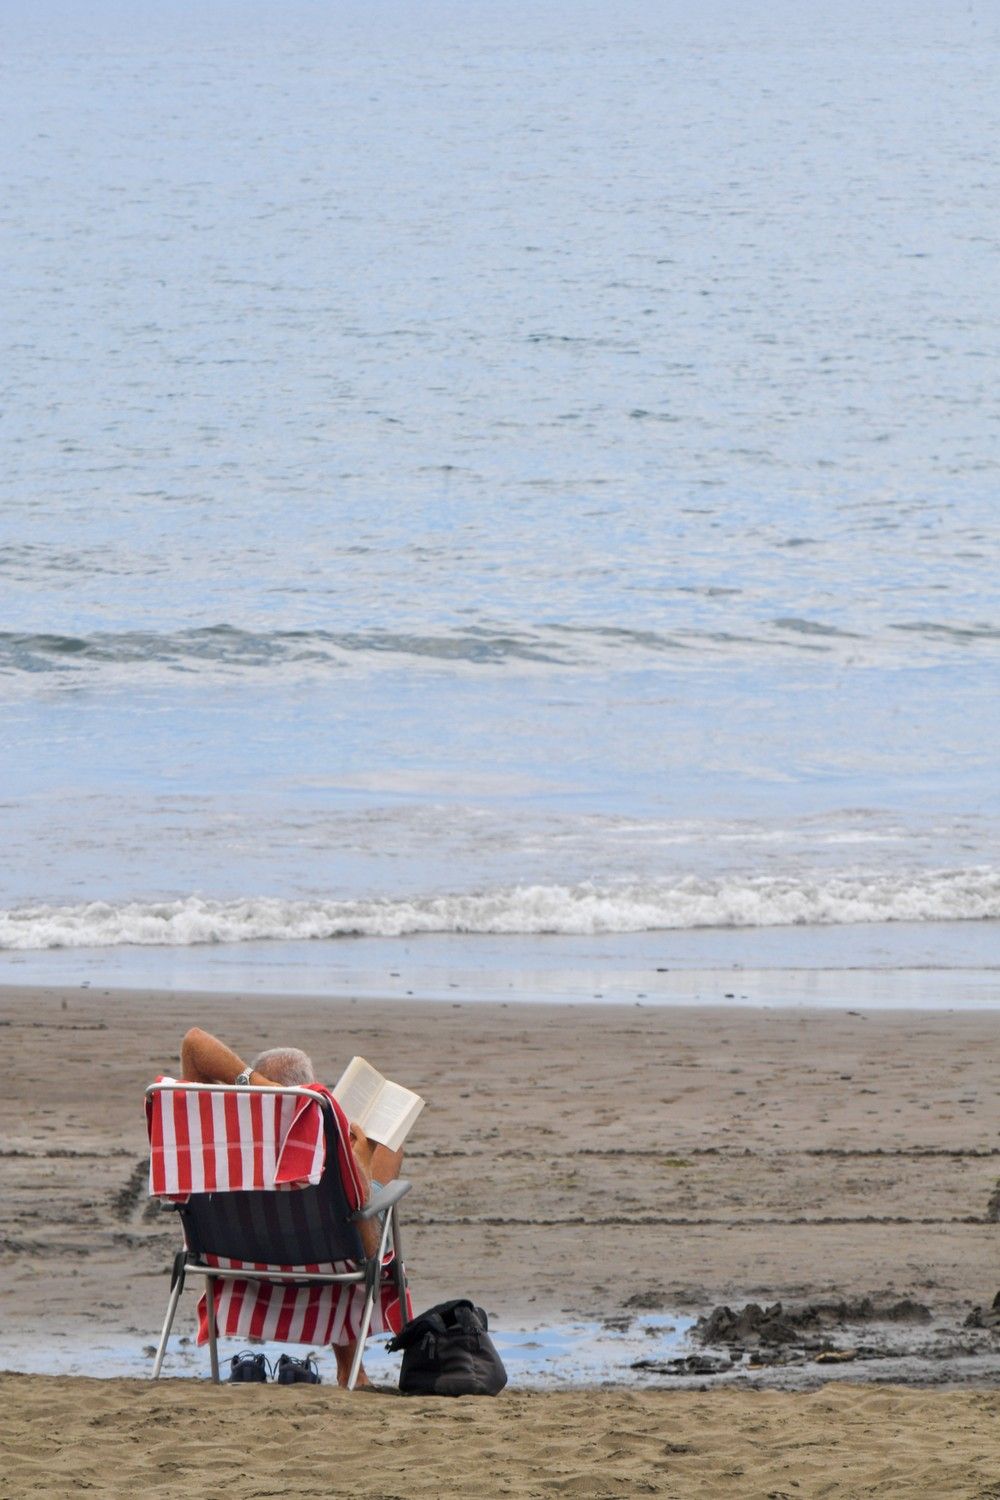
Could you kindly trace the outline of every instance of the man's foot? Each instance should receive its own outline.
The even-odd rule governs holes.
[[[356,1350],[356,1342],[345,1346],[335,1345],[334,1351],[337,1367],[337,1381],[339,1387],[347,1388],[351,1368]],[[362,1364],[359,1370],[357,1379],[355,1383],[355,1389],[368,1387],[370,1382]]]

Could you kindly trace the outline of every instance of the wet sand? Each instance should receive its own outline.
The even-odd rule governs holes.
[[[110,1328],[146,1345],[156,1340],[176,1236],[173,1218],[145,1202],[142,1088],[154,1073],[175,1070],[178,1037],[193,1021],[212,1028],[245,1054],[285,1039],[306,1047],[328,1078],[358,1051],[429,1099],[408,1153],[407,1256],[416,1306],[465,1293],[486,1306],[496,1327],[635,1318],[639,1309],[705,1313],[719,1304],[910,1298],[957,1335],[973,1305],[988,1306],[1000,1283],[997,1193],[1000,1164],[995,1067],[1000,1018],[990,1013],[876,1013],[855,992],[841,1013],[707,1008],[462,1005],[66,989],[0,991],[0,1032],[8,1064],[0,1103],[3,1303],[0,1366],[14,1366],[19,1348],[73,1344]],[[883,1473],[899,1462],[894,1493],[984,1494],[972,1465],[958,1488],[911,1489],[910,1448],[930,1461],[930,1434],[966,1424],[970,1447],[1000,1472],[1000,1444],[986,1434],[997,1404],[992,1392],[877,1391],[854,1385],[788,1397],[746,1389],[677,1394],[665,1372],[651,1391],[604,1391],[591,1398],[510,1391],[490,1406],[434,1404],[435,1420],[517,1449],[504,1493],[619,1494],[641,1472],[658,1493],[716,1493],[685,1488],[689,1451],[709,1477],[730,1465],[784,1462],[769,1449],[794,1418],[822,1469],[822,1444],[844,1441]],[[179,1429],[188,1425],[192,1388],[20,1377],[3,1380],[23,1481],[11,1494],[32,1492],[31,1411],[48,1401],[67,1413],[58,1442],[128,1433],[153,1403]],[[235,1449],[246,1448],[250,1425],[230,1394],[209,1393],[197,1431]],[[382,1438],[429,1426],[416,1407],[390,1398],[361,1418]],[[143,1469],[145,1493],[169,1493],[170,1476]],[[841,1427],[817,1420],[821,1402],[833,1402]],[[943,1358],[928,1379],[954,1381],[957,1371]],[[186,1295],[177,1332],[190,1331],[194,1297]],[[888,1493],[856,1486],[807,1491],[834,1494]],[[159,1445],[157,1463],[181,1463],[180,1451]],[[184,1469],[186,1492],[221,1495],[223,1486],[196,1488]],[[997,1335],[985,1329],[975,1347],[989,1355]],[[325,1387],[296,1403],[340,1400]],[[251,1402],[276,1402],[278,1393],[253,1391]],[[398,1483],[385,1494],[430,1492]],[[883,1432],[889,1402],[898,1434]],[[154,1463],[129,1445],[134,1464]],[[744,1386],[760,1377],[740,1367]]]

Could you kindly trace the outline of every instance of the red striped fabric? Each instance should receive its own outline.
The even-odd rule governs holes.
[[[147,1099],[147,1121],[150,1143],[150,1195],[183,1198],[191,1192],[257,1190],[314,1184],[321,1179],[325,1161],[323,1111],[318,1102],[267,1091],[207,1092],[180,1088],[157,1092]],[[330,1100],[342,1132],[337,1151],[346,1185],[356,1207],[364,1190],[350,1146],[346,1120],[331,1093],[319,1085],[310,1085],[312,1091]],[[173,1083],[164,1077],[157,1082]]]
[[[220,1336],[312,1345],[347,1345],[359,1335],[365,1299],[364,1284],[341,1286],[290,1286],[229,1279],[216,1283],[215,1296],[217,1328]],[[402,1324],[396,1286],[391,1278],[382,1280],[370,1327],[370,1336],[400,1332]],[[206,1297],[202,1294],[198,1303],[198,1345],[206,1343],[208,1337]],[[317,1266],[283,1267],[274,1269],[305,1271],[340,1271],[354,1269],[351,1262],[336,1262]],[[219,1257],[206,1256],[207,1263],[237,1269],[244,1263]],[[412,1318],[412,1307],[407,1290],[407,1319]]]
[[[175,1095],[173,1102],[173,1121],[175,1137],[175,1149],[174,1158],[177,1170],[175,1191],[179,1193],[190,1193],[195,1174],[192,1168],[192,1152],[190,1134],[188,1123],[188,1109],[187,1096]]]
[[[214,1131],[214,1121],[211,1095],[199,1093],[198,1100],[201,1132],[205,1148],[204,1157],[205,1191],[217,1191],[217,1174],[215,1164]]]

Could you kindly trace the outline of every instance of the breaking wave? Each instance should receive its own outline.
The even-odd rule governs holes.
[[[429,658],[433,663],[456,661],[482,665],[516,660],[553,663],[564,660],[533,631],[503,632],[475,626],[428,635],[371,629],[355,631],[299,630],[251,631],[220,623],[214,626],[161,632],[136,630],[100,632],[85,637],[56,634],[0,632],[0,674],[68,672],[95,666],[135,667],[162,666],[187,672],[210,666],[232,669],[260,669],[291,665],[334,666],[362,655]]]
[[[0,951],[125,946],[185,946],[221,943],[318,940],[355,936],[397,937],[420,934],[585,935],[704,928],[740,928],[871,923],[976,921],[1000,918],[1000,869],[980,867],[904,874],[845,874],[808,877],[726,877],[598,886],[592,884],[519,886],[482,893],[405,899],[333,900],[290,900],[266,897],[221,901],[192,896],[171,901],[24,907],[0,912]]]
[[[667,659],[689,665],[692,659],[743,659],[748,651],[773,655],[849,651],[852,660],[896,661],[900,653],[900,641],[922,640],[927,650],[983,648],[990,651],[1000,642],[1000,628],[988,622],[963,624],[929,621],[898,621],[875,633],[842,629],[821,621],[785,616],[757,620],[739,616],[710,629],[685,624],[669,632],[625,627],[614,622],[563,624],[530,620],[505,630],[488,625],[442,626],[435,634],[376,628],[339,631],[319,629],[251,630],[224,623],[187,629],[102,631],[79,636],[50,632],[23,633],[0,631],[0,678],[25,678],[49,687],[54,680],[76,683],[82,676],[154,673],[247,675],[292,672],[321,672],[405,660],[439,669],[443,666],[560,668],[658,664]]]

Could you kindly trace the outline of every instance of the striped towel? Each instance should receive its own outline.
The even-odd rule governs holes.
[[[147,1095],[146,1108],[150,1147],[150,1195],[180,1200],[199,1192],[292,1190],[319,1182],[325,1165],[324,1117],[321,1104],[293,1096],[180,1088]],[[365,1299],[365,1285],[301,1286],[228,1279],[215,1283],[216,1324],[220,1335],[307,1344],[348,1344],[358,1336]],[[352,1211],[364,1203],[365,1187],[350,1145],[348,1122],[334,1096],[319,1084],[309,1089],[331,1102],[337,1128],[338,1165],[348,1204]],[[398,1332],[402,1325],[396,1286],[392,1278],[382,1280],[370,1327],[370,1335]],[[255,1262],[252,1269],[326,1273],[354,1269],[352,1262],[267,1267]],[[208,1341],[206,1297],[198,1300],[198,1344]],[[251,1263],[206,1254],[205,1263],[236,1269]],[[407,1317],[413,1316],[407,1292]]]
[[[215,1305],[219,1335],[313,1345],[347,1345],[358,1337],[366,1294],[364,1284],[291,1286],[230,1279],[216,1283]],[[399,1332],[403,1326],[394,1279],[383,1277],[373,1311],[369,1336]],[[342,1271],[354,1268],[348,1261],[279,1269],[312,1272]],[[206,1295],[198,1299],[198,1345],[208,1340]],[[246,1263],[206,1255],[206,1263],[235,1268]],[[407,1289],[407,1321],[413,1318],[412,1306]],[[391,1264],[391,1255],[385,1261],[387,1269]]]
[[[326,1160],[322,1105],[296,1096],[257,1092],[206,1092],[179,1089],[155,1093],[147,1099],[147,1121],[150,1143],[149,1195],[183,1199],[192,1192],[254,1190],[303,1186],[319,1183]],[[363,1203],[364,1186],[350,1148],[346,1119],[332,1094],[320,1085],[309,1085],[311,1090],[330,1101],[341,1129],[340,1158],[342,1177],[352,1208]]]

